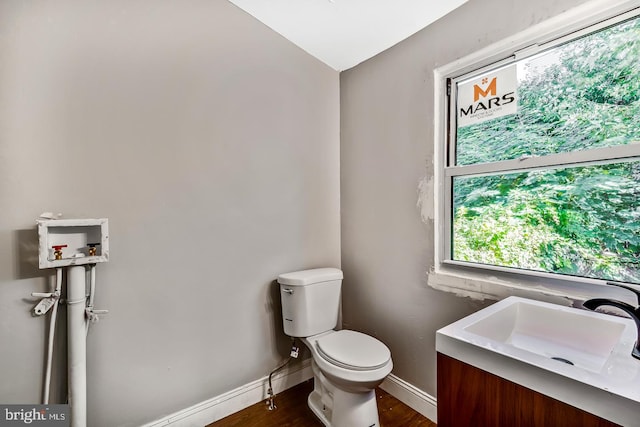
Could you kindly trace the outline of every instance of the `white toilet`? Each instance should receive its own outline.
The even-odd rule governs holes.
[[[371,336],[350,330],[333,330],[337,325],[343,274],[341,270],[333,268],[320,268],[283,274],[278,277],[282,302],[284,332],[290,337],[299,337],[311,351],[313,359],[312,364],[315,382],[314,390],[308,397],[308,405],[326,427],[379,427],[379,422],[376,399],[374,390],[392,370],[393,365],[390,352],[386,345]]]

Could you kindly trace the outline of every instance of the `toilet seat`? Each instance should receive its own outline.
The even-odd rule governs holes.
[[[315,342],[318,353],[323,359],[332,364],[347,369],[361,371],[367,371],[379,369],[388,364],[391,357],[390,351],[385,344],[374,338],[368,335],[354,331],[348,330],[340,330],[321,337]]]

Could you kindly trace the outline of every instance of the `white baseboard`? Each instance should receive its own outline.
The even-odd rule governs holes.
[[[391,374],[383,382],[380,387],[385,391],[416,411],[423,415],[433,422],[437,424],[437,402],[436,398],[407,382]]]
[[[144,425],[143,427],[162,427],[166,426],[177,427],[201,427],[239,411],[267,398],[268,375],[257,380],[172,414],[163,418]],[[284,370],[272,376],[272,386],[276,394],[303,382],[313,377],[311,366],[311,359],[306,359],[299,365],[289,370]]]
[[[212,398],[147,424],[141,427],[200,427],[216,421],[250,406],[267,398],[268,376],[264,377]],[[436,398],[419,389],[411,384],[391,374],[383,382],[380,387],[387,392],[432,421],[437,422]],[[311,365],[311,359],[305,359],[301,364],[290,370],[283,370],[272,377],[272,383],[275,393],[278,394],[313,377]]]

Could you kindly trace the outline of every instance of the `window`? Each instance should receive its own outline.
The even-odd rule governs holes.
[[[443,261],[470,267],[493,268],[534,275],[538,272],[564,276],[640,283],[640,19],[638,11],[631,11],[581,30],[516,53],[491,65],[449,79],[447,149],[444,155],[444,214]]]

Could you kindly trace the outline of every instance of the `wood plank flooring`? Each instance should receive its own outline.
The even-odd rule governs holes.
[[[263,401],[211,424],[205,427],[322,427],[323,425],[307,406],[307,397],[313,389],[313,380],[311,379],[277,395],[275,399],[276,409],[272,411],[269,410],[267,404]],[[376,388],[377,402],[381,427],[437,427],[434,423],[384,391]]]

